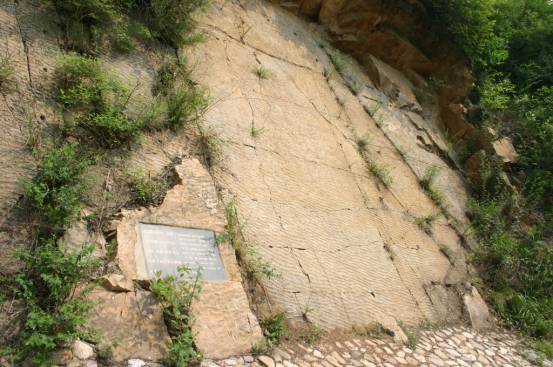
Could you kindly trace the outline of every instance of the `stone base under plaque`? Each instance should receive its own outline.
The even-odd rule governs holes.
[[[210,175],[197,159],[187,159],[174,169],[178,184],[168,192],[162,204],[155,208],[142,208],[131,211],[123,211],[117,227],[117,240],[118,246],[116,260],[125,278],[146,283],[152,278],[144,268],[144,261],[136,254],[144,254],[140,241],[140,224],[145,223],[165,226],[208,230],[218,234],[224,231],[225,220],[217,196],[217,192]],[[249,352],[254,345],[260,341],[262,334],[257,319],[250,309],[247,297],[242,285],[240,272],[233,249],[226,244],[221,244],[218,248],[224,269],[225,279],[213,282],[205,281],[198,301],[193,304],[193,315],[194,323],[192,327],[198,348],[206,358],[223,358]],[[134,357],[130,354],[125,356],[125,337],[119,349],[123,352],[117,356],[119,360]],[[91,323],[93,327],[102,327],[102,323]]]

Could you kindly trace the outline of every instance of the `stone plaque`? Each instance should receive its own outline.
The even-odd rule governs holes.
[[[186,266],[194,270],[201,268],[203,280],[225,280],[226,276],[213,231],[206,230],[139,223],[139,228],[146,272],[151,279],[157,271],[161,271],[163,275],[178,275],[177,269],[181,266]]]

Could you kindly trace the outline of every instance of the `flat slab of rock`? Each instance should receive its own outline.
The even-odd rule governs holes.
[[[88,298],[94,305],[90,313],[88,325],[96,330],[101,341],[100,346],[113,347],[113,359],[118,362],[133,358],[140,358],[146,360],[160,360],[165,357],[167,349],[166,345],[170,340],[163,318],[161,310],[153,295],[145,291],[117,293],[110,292],[102,288],[97,288],[89,294]]]
[[[475,287],[471,287],[471,288],[463,297],[463,302],[466,310],[468,314],[473,328],[480,331],[488,329],[491,327],[491,323],[490,316],[488,308],[486,304]]]

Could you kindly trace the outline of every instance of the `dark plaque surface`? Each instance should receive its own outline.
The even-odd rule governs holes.
[[[208,230],[204,230],[160,225],[144,224],[140,223],[140,230],[141,239],[147,275],[154,277],[155,272],[161,271],[163,275],[177,275],[177,267],[186,266],[194,270],[201,268],[203,280],[225,280],[226,276],[218,248],[216,244],[214,233]]]

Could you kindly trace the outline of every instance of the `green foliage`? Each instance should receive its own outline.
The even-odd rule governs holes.
[[[135,45],[134,39],[148,42],[157,39],[175,47],[185,43],[196,43],[202,41],[202,36],[192,33],[196,25],[191,16],[198,9],[205,8],[209,0],[120,0],[116,1],[106,0],[50,0],[60,17],[62,29],[65,35],[66,47],[71,50],[87,53],[94,53],[107,42],[117,50],[127,52],[133,49]]]
[[[234,201],[230,201],[226,207],[225,210],[227,224],[225,226],[225,233],[218,237],[218,242],[227,241],[230,243],[235,250],[241,264],[247,275],[254,279],[258,279],[261,277],[271,278],[278,277],[281,275],[274,268],[271,263],[263,259],[257,252],[253,246],[244,241],[241,235],[241,227],[239,223],[236,205]]]
[[[81,155],[76,144],[66,144],[60,147],[55,147],[46,153],[39,165],[36,175],[32,182],[28,183],[25,192],[25,196],[31,206],[38,225],[39,233],[44,236],[61,233],[69,224],[78,212],[80,199],[83,190],[82,173],[92,163]]]
[[[164,194],[167,188],[167,184],[159,179],[152,178],[141,170],[135,170],[127,173],[127,182],[138,204],[144,206],[156,204],[160,203],[164,196]]]
[[[280,312],[267,319],[261,321],[260,324],[267,342],[274,346],[278,344],[281,340],[289,336],[289,331],[286,323],[285,314],[282,312]]]
[[[259,66],[261,67],[256,68],[254,72],[255,72],[256,76],[261,79],[268,79],[270,75],[269,71],[265,68],[263,66]]]
[[[121,111],[113,110],[109,110],[102,113],[92,113],[87,119],[83,120],[82,125],[95,139],[100,145],[111,148],[114,148],[125,142],[134,141],[139,135],[143,127],[143,122],[139,120],[131,119],[125,116]]]
[[[309,323],[307,328],[299,330],[298,335],[299,338],[309,345],[312,345],[319,341],[322,336],[324,335],[324,331],[317,325]]]
[[[140,131],[144,126],[143,121],[128,118],[123,112],[126,102],[128,92],[117,79],[105,73],[98,61],[74,54],[69,54],[61,58],[56,71],[59,91],[58,100],[65,110],[72,113],[73,124],[67,124],[66,128],[70,131],[77,127],[82,129],[86,134],[87,141],[91,137],[98,145],[112,148],[134,140],[138,137]]]
[[[358,151],[362,154],[367,151],[368,148],[370,144],[371,138],[372,137],[368,136],[364,138],[358,138],[356,142]]]
[[[391,187],[393,180],[389,172],[388,168],[380,164],[375,160],[369,157],[366,160],[368,171],[375,177],[387,188]]]
[[[5,86],[8,82],[15,72],[15,71],[8,53],[7,55],[0,55],[0,88],[4,88]]]
[[[504,321],[521,329],[533,336],[551,340],[553,336],[553,250],[547,240],[547,231],[542,225],[528,226],[525,222],[529,212],[513,194],[508,190],[503,182],[500,163],[495,160],[483,156],[482,160],[480,184],[477,188],[476,196],[470,203],[472,229],[483,244],[477,254],[476,261],[485,271],[484,279],[493,291],[493,300],[497,311]]]
[[[165,363],[172,367],[178,367],[187,366],[201,361],[201,354],[195,349],[193,334],[191,328],[191,310],[192,304],[199,296],[201,289],[201,270],[196,271],[195,275],[190,279],[191,274],[191,269],[181,266],[178,270],[178,276],[168,276],[162,277],[160,273],[156,274],[156,278],[151,283],[150,289],[162,305],[164,318],[170,335],[173,342],[168,344],[169,354]]]
[[[432,224],[438,219],[439,215],[439,213],[435,213],[424,217],[419,217],[415,218],[415,224],[422,230],[429,235],[433,234],[432,233]]]
[[[351,57],[348,55],[346,55],[341,52],[337,49],[335,49],[333,53],[330,54],[330,58],[337,72],[341,74],[345,72],[348,66],[351,65],[352,61]]]
[[[71,341],[81,334],[90,305],[85,299],[86,291],[81,291],[78,295],[73,294],[80,279],[87,278],[98,265],[97,261],[91,259],[92,247],[88,246],[78,253],[65,253],[59,250],[56,238],[43,241],[35,250],[21,250],[16,254],[25,266],[17,275],[15,281],[17,286],[14,291],[17,296],[24,300],[28,312],[15,357],[19,360],[28,360],[39,366],[51,366],[51,353],[57,348]]]
[[[202,127],[198,123],[199,137],[199,143],[200,151],[203,156],[208,167],[212,167],[217,166],[221,162],[222,158],[222,142],[212,130],[207,130]]]
[[[427,195],[436,205],[447,218],[449,214],[444,194],[433,185],[439,173],[439,168],[436,166],[432,166],[427,169],[425,173],[419,182],[421,186]]]
[[[168,97],[168,118],[167,122],[169,127],[176,129],[181,127],[193,121],[197,121],[202,114],[206,111],[209,103],[209,99],[203,90],[193,87],[177,87],[175,91]]]

